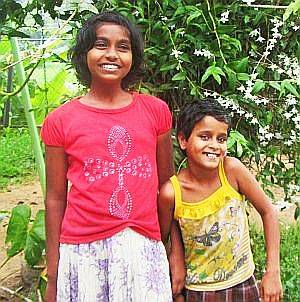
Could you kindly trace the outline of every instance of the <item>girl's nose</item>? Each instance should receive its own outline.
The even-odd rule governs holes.
[[[114,47],[109,47],[108,49],[107,47],[106,56],[107,58],[112,59],[116,59],[117,57],[117,53]]]
[[[209,142],[209,147],[214,148],[214,149],[219,147],[218,141],[214,139],[211,139]]]

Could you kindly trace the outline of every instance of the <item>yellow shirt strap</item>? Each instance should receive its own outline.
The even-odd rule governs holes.
[[[177,219],[178,219],[178,209],[181,207],[182,203],[181,191],[179,182],[176,176],[174,174],[170,179],[171,183],[172,183],[175,194],[175,201],[174,218]]]
[[[222,159],[221,161],[218,168],[219,168],[218,170],[219,176],[222,186],[230,186],[226,176],[224,168],[224,163]]]

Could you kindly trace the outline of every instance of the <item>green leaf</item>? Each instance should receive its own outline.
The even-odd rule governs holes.
[[[287,80],[283,80],[281,84],[281,87],[286,88],[286,89],[297,97],[299,97],[299,93],[298,93],[296,88],[291,84],[290,80],[286,79]]]
[[[232,69],[227,66],[224,66],[224,69],[227,75],[228,81],[228,83],[229,89],[234,90],[236,87],[237,77],[236,79],[236,74]]]
[[[172,81],[177,81],[184,80],[186,77],[186,73],[184,72],[180,72],[178,73],[172,77]]]
[[[287,7],[283,16],[283,21],[285,21],[289,18],[292,13],[294,14],[298,13],[297,12],[300,8],[300,0],[295,0],[294,2],[290,3],[288,7]]]
[[[277,82],[270,82],[269,85],[275,89],[279,91],[281,91],[281,87],[279,83]]]
[[[167,63],[163,64],[160,68],[160,71],[167,71],[175,69],[177,67],[178,63],[170,64],[171,63]]]
[[[11,257],[17,254],[24,249],[27,237],[27,232],[31,211],[30,207],[26,205],[18,205],[13,208],[11,216],[9,221],[6,238],[5,242],[9,247],[7,251],[7,257]]]
[[[25,258],[28,264],[32,266],[37,264],[41,259],[42,253],[45,247],[45,212],[44,210],[40,210],[36,215],[34,222],[31,229],[28,234],[26,242],[25,249],[24,247]]]
[[[239,141],[238,140],[236,144],[237,146],[237,156],[240,157],[242,156],[243,152],[243,148]]]
[[[257,80],[254,85],[252,89],[252,93],[257,94],[257,93],[265,88],[265,82],[261,80]]]
[[[249,60],[248,57],[246,57],[244,58],[239,61],[235,61],[231,63],[236,71],[236,72],[240,73],[244,73],[247,72]]]
[[[212,74],[214,78],[218,83],[220,86],[221,82],[221,78],[218,74],[214,73]]]
[[[220,84],[221,84],[221,80],[220,75],[225,76],[225,74],[221,68],[214,65],[212,65],[207,68],[204,74],[201,79],[201,83],[203,83],[211,76],[213,76],[216,81]]]
[[[241,81],[246,81],[250,79],[250,76],[246,73],[237,73],[237,79]]]

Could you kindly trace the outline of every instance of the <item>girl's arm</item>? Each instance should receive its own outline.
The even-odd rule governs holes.
[[[162,186],[159,194],[158,203],[158,211],[162,240],[167,250],[171,274],[172,286],[172,291],[174,298],[181,293],[184,286],[186,272],[185,268],[184,251],[181,235],[180,229],[178,225],[178,222],[173,219],[174,211],[174,192],[173,187],[170,181],[168,181]],[[170,235],[170,241],[168,240]]]
[[[47,276],[48,280],[45,298],[45,302],[56,301],[56,288],[57,274],[59,255],[59,242],[61,227],[67,201],[67,180],[66,176],[68,167],[66,155],[64,150],[62,147],[46,146],[45,150],[46,154],[46,187],[47,187],[45,204],[46,210],[46,249],[47,271]]]
[[[157,162],[160,192],[158,200],[158,210],[161,233],[163,243],[166,245],[168,241],[169,235],[171,232],[171,250],[169,254],[169,259],[171,274],[173,295],[179,294],[184,287],[185,277],[184,251],[181,237],[181,232],[175,221],[173,223],[174,203],[174,193],[172,185],[168,180],[174,174],[173,155],[173,151],[171,135],[171,129],[170,131],[158,137],[157,146]]]
[[[157,152],[156,156],[157,160],[157,170],[159,182],[159,188],[174,174],[173,155],[173,149],[171,135],[171,130],[166,133],[159,135],[157,141]]]
[[[254,177],[250,172],[238,159],[232,158],[228,158],[225,162],[225,166],[228,176],[232,175],[236,179],[238,190],[241,193],[251,202],[260,215],[263,222],[266,245],[266,252],[267,256],[266,265],[266,270],[261,283],[261,295],[264,302],[275,301],[279,301],[282,296],[282,287],[280,277],[280,234],[277,213],[274,207]]]

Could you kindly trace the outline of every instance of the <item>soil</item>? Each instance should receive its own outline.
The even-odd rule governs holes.
[[[24,262],[22,253],[14,257],[7,262],[3,268],[0,268],[0,302],[8,301],[12,302],[21,301],[20,299],[12,296],[2,289],[2,287],[15,290],[21,290],[32,282],[32,277],[30,272]],[[1,211],[5,210],[10,211],[15,206],[19,204],[26,204],[31,206],[33,217],[38,210],[43,208],[43,199],[40,185],[38,181],[35,181],[30,183],[19,185],[9,187],[8,192],[0,192],[0,199]],[[6,229],[8,222],[8,218],[4,218],[0,223],[0,264],[6,259],[5,239]],[[294,222],[293,215],[295,206],[293,205],[287,209],[280,212],[280,222],[284,224]],[[251,221],[261,225],[261,221],[260,217],[255,210],[251,210]],[[275,189],[274,193],[278,196],[280,196],[281,192]],[[296,196],[297,201],[300,202],[300,196]]]

